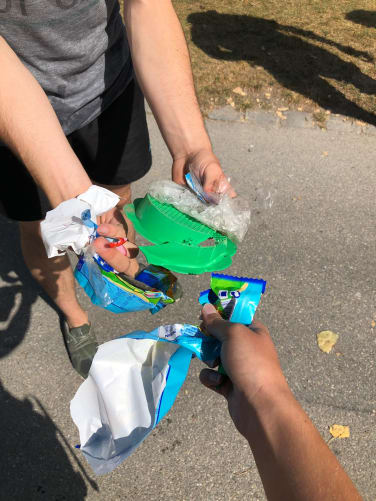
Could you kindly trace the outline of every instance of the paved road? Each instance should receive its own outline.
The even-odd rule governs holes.
[[[291,387],[327,441],[330,437],[327,426],[336,423],[350,426],[351,438],[331,442],[331,447],[368,501],[376,500],[376,365],[376,329],[370,326],[376,317],[375,186],[375,138],[350,132],[325,131],[212,120],[208,126],[217,153],[241,194],[251,200],[255,207],[249,232],[230,268],[231,273],[262,277],[269,282],[257,316],[269,326]],[[199,362],[194,361],[188,378],[170,414],[136,452],[112,474],[95,478],[79,452],[73,449],[79,437],[69,415],[69,403],[81,381],[70,367],[59,330],[57,314],[32,283],[20,259],[15,225],[1,217],[0,284],[0,381],[1,500],[148,500],[262,500],[265,496],[246,442],[234,431],[223,401],[198,384]],[[159,324],[195,320],[198,315],[197,293],[208,286],[210,275],[181,277],[186,297],[175,306],[167,308],[157,316],[138,314],[119,317],[92,307],[80,291],[80,296],[89,309],[100,340],[105,341],[138,328],[150,329]],[[135,195],[142,195],[150,180],[169,177],[170,159],[154,124],[150,117],[154,164],[152,172],[135,186]],[[341,336],[332,354],[327,355],[319,351],[315,339],[316,333],[325,329],[333,330]],[[258,198],[260,189],[273,191],[273,207],[266,209]]]

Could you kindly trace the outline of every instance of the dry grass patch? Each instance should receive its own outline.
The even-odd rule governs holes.
[[[183,26],[190,50],[197,91],[202,109],[206,112],[215,107],[229,104],[238,109],[258,108],[277,110],[283,108],[311,111],[322,117],[321,110],[328,110],[333,113],[340,113],[365,122],[376,124],[376,66],[376,8],[374,0],[264,0],[204,0],[174,0],[174,5]]]

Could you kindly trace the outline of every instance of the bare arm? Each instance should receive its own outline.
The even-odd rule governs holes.
[[[58,120],[44,92],[38,83],[2,37],[0,38],[0,139],[11,148],[16,155],[20,158],[36,182],[48,196],[50,203],[54,206],[87,190],[91,184],[90,180],[70,146],[62,130]]]
[[[230,413],[237,429],[249,442],[269,501],[322,501],[326,500],[339,501],[361,501],[361,497],[343,469],[291,392],[281,370],[275,349],[266,327],[259,323],[253,324],[251,330],[239,324],[232,324],[223,320],[211,305],[205,305],[203,312],[204,327],[222,342],[221,359],[229,377],[207,369],[203,370],[200,377],[203,384],[221,394],[227,399]]]
[[[173,158],[173,167],[172,176],[174,181],[184,185],[184,173],[188,165],[193,165],[207,192],[223,190],[228,184],[217,159],[213,153],[210,141],[199,109],[194,87],[188,50],[181,26],[170,0],[125,0],[124,5],[124,18],[134,66],[140,85],[153,111],[162,134]]]

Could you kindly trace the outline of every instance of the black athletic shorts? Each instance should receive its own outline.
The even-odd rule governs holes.
[[[124,185],[136,181],[145,175],[151,167],[151,152],[144,105],[144,98],[138,85],[133,79],[122,94],[92,122],[67,136],[72,147],[93,182],[109,185]],[[34,221],[44,219],[45,213],[49,208],[45,198],[22,163],[13,154],[8,148],[0,145],[0,165],[3,179],[0,183],[0,201],[6,216],[17,221]]]

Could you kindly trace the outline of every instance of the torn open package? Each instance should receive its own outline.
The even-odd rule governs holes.
[[[70,408],[72,418],[79,430],[82,452],[96,474],[105,474],[113,470],[134,451],[159,423],[171,408],[186,378],[192,357],[195,356],[212,367],[219,356],[221,345],[219,341],[202,333],[198,327],[187,324],[164,325],[149,332],[137,331],[100,345],[92,363],[88,378],[81,384],[72,401]]]
[[[118,272],[96,253],[93,244],[94,239],[98,236],[97,231],[96,217],[113,208],[119,202],[119,197],[111,192],[93,185],[89,190],[77,198],[65,201],[53,210],[48,212],[45,221],[41,223],[42,234],[48,256],[52,257],[64,254],[70,248],[80,255],[74,274],[78,282],[83,288],[93,303],[116,313],[122,313],[146,310],[155,313],[168,304],[175,302],[181,294],[177,279],[170,271],[161,267],[153,266],[142,267],[134,278]],[[106,238],[112,243],[117,239]]]

